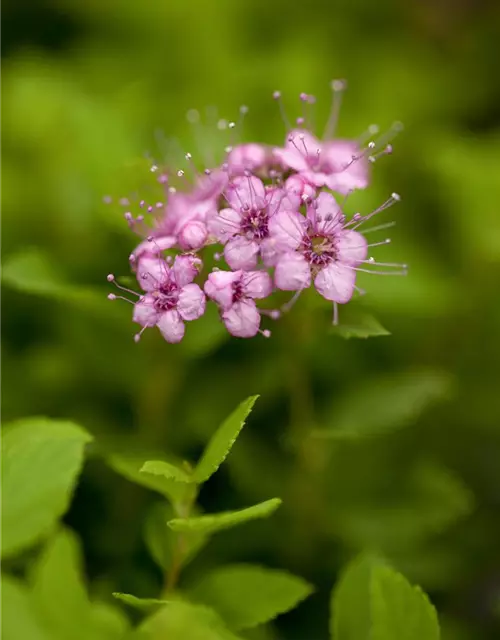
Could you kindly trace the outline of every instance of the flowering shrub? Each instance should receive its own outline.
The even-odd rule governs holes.
[[[297,119],[295,128],[289,128],[283,147],[272,147],[255,142],[227,146],[222,164],[199,171],[191,153],[184,154],[189,170],[162,168],[157,164],[150,166],[164,189],[164,199],[151,203],[142,198],[137,204],[141,212],[135,215],[128,209],[124,215],[129,224],[143,239],[130,256],[131,267],[143,292],[138,293],[120,285],[111,273],[107,279],[135,299],[111,293],[109,299],[123,298],[134,304],[133,320],[143,328],[134,336],[137,342],[145,329],[157,326],[165,340],[172,343],[181,342],[185,332],[185,322],[202,318],[208,301],[218,306],[221,319],[231,335],[242,338],[272,335],[269,328],[261,329],[263,315],[275,320],[291,308],[301,292],[313,286],[322,297],[333,303],[333,323],[338,324],[338,304],[346,305],[356,293],[363,293],[356,284],[357,272],[400,275],[407,271],[404,264],[378,262],[369,253],[370,249],[390,243],[388,238],[370,243],[365,235],[386,229],[391,223],[366,228],[364,224],[400,200],[396,193],[374,211],[347,216],[344,209],[349,194],[370,184],[370,166],[380,157],[393,151],[388,139],[399,129],[399,125],[378,140],[345,140],[335,138],[335,128],[345,82],[332,81],[333,98],[330,117],[322,140],[317,139],[312,130],[312,109],[316,98],[304,93],[299,96],[305,108],[304,115]],[[259,307],[277,290],[294,292],[292,299],[278,308]],[[229,269],[217,267],[202,277],[203,264],[210,250],[217,260],[224,260]],[[273,96],[279,103],[287,123],[279,91]],[[377,127],[369,127],[368,135],[376,135]],[[239,126],[231,121],[228,129],[235,130]],[[130,206],[129,198],[123,198],[123,205]],[[248,109],[241,107],[242,118]]]

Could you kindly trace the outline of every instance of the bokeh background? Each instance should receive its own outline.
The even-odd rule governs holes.
[[[185,579],[228,561],[256,561],[301,575],[316,585],[317,593],[256,638],[326,639],[329,593],[341,567],[361,548],[380,551],[412,581],[422,585],[437,606],[445,640],[500,638],[500,211],[500,143],[499,6],[486,0],[363,1],[253,2],[216,1],[22,0],[3,9],[3,421],[29,415],[70,418],[86,427],[97,438],[66,521],[81,537],[91,592],[105,598],[114,590],[149,596],[157,594],[163,578],[144,546],[144,524],[160,498],[117,475],[103,462],[103,451],[154,452],[195,460],[220,421],[244,398],[255,393],[262,395],[228,461],[203,489],[199,504],[208,511],[237,508],[277,495],[285,504],[271,519],[219,534],[186,569]],[[157,131],[177,137],[183,149],[198,153],[184,115],[189,108],[208,109],[208,121],[236,118],[241,103],[250,106],[243,138],[280,143],[285,131],[271,92],[281,88],[288,111],[299,116],[299,91],[316,94],[318,122],[325,120],[330,100],[329,81],[338,76],[350,81],[340,120],[340,134],[355,137],[374,121],[386,130],[395,119],[406,125],[394,143],[395,154],[375,164],[373,187],[354,199],[355,210],[369,211],[395,190],[403,199],[383,220],[397,220],[393,245],[378,251],[378,257],[410,264],[408,278],[369,277],[364,305],[393,335],[365,340],[344,340],[330,330],[330,310],[313,297],[300,301],[291,315],[273,327],[273,339],[229,340],[213,315],[189,327],[189,337],[180,346],[169,346],[153,330],[136,346],[128,306],[106,301],[106,273],[127,274],[128,256],[136,241],[117,206],[102,204],[103,195],[129,196],[150,179],[141,157],[163,153]],[[214,141],[221,149],[228,141],[212,127]]]

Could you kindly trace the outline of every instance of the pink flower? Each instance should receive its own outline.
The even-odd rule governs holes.
[[[368,161],[361,152],[357,143],[353,141],[337,140],[322,142],[306,130],[294,130],[288,135],[285,148],[276,148],[273,153],[276,159],[286,167],[293,169],[310,184],[319,187],[325,186],[344,195],[352,190],[365,188],[368,184]]]
[[[244,175],[246,171],[255,171],[265,167],[268,162],[269,151],[263,144],[252,143],[235,146],[229,153],[227,159],[227,164],[229,173],[234,176],[239,175]]]
[[[234,272],[224,271],[215,271],[210,274],[204,287],[206,295],[216,302],[221,310],[221,317],[227,329],[233,336],[247,338],[255,336],[259,331],[261,317],[254,300],[265,298],[272,293],[272,281],[268,273],[264,271],[247,272],[240,270]],[[267,337],[270,332],[263,332]]]
[[[296,291],[309,287],[313,277],[315,288],[325,299],[340,303],[347,303],[351,298],[355,288],[356,267],[366,259],[367,251],[367,242],[361,234],[349,228],[341,211],[331,194],[322,191],[316,199],[309,204],[306,218],[296,212],[282,211],[275,215],[270,222],[270,232],[280,249],[284,252],[277,262],[275,272],[275,282],[278,289]]]
[[[198,285],[192,282],[198,272],[201,261],[193,256],[183,255],[176,257],[172,267],[161,257],[145,256],[138,262],[137,277],[141,286],[146,293],[134,306],[133,320],[143,327],[139,334],[135,338],[137,342],[146,328],[157,326],[167,342],[176,343],[182,340],[185,330],[184,321],[189,321],[197,319],[204,313],[206,300],[205,295]]]
[[[225,208],[208,219],[209,230],[221,243],[225,244],[224,256],[229,266],[234,269],[243,269],[247,270],[255,268],[259,253],[267,266],[272,265],[276,259],[275,242],[269,235],[269,222],[272,216],[282,209],[293,208],[293,204],[289,199],[286,192],[281,189],[266,190],[261,180],[253,176],[235,178],[230,184],[225,195],[231,208]]]

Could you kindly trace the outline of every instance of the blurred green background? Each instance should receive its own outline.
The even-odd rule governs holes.
[[[499,6],[486,0],[354,1],[265,2],[203,1],[24,0],[4,7],[3,42],[3,421],[29,415],[70,418],[86,427],[97,439],[65,521],[81,537],[91,593],[108,598],[113,590],[145,596],[157,594],[163,578],[145,549],[144,521],[159,498],[117,475],[103,463],[102,451],[159,452],[195,460],[220,421],[247,395],[262,395],[228,461],[203,489],[199,503],[208,511],[236,508],[278,495],[285,503],[274,517],[215,537],[186,570],[186,578],[228,561],[255,561],[291,571],[311,581],[318,590],[296,610],[279,618],[267,634],[270,639],[322,639],[328,636],[328,595],[341,567],[360,549],[375,549],[429,593],[439,612],[445,640],[500,638],[500,209],[500,143]],[[136,242],[117,208],[102,204],[103,195],[126,196],[150,178],[137,158],[158,154],[154,131],[162,129],[195,155],[184,113],[216,104],[220,117],[235,118],[242,103],[250,106],[243,137],[280,144],[285,133],[271,91],[282,89],[288,111],[299,115],[298,93],[305,90],[318,96],[318,120],[322,123],[329,109],[329,80],[343,76],[350,82],[341,113],[340,134],[355,137],[374,121],[384,129],[400,119],[406,128],[395,142],[395,154],[375,164],[373,187],[353,199],[353,206],[367,212],[396,190],[403,199],[383,220],[397,219],[393,245],[378,251],[377,257],[409,263],[408,278],[367,278],[364,305],[393,335],[365,340],[344,340],[330,332],[330,310],[313,296],[299,302],[291,315],[273,327],[273,339],[229,340],[213,315],[188,327],[189,337],[179,346],[170,346],[153,330],[136,346],[129,307],[106,301],[106,273],[128,274],[128,256]]]

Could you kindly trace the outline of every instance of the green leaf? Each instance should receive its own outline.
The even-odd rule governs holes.
[[[79,303],[103,306],[106,300],[105,295],[87,287],[76,286],[66,281],[62,275],[62,269],[58,269],[50,260],[49,256],[39,249],[31,248],[7,258],[5,262],[2,275],[4,282],[13,288],[25,293]]]
[[[373,316],[358,309],[346,310],[342,309],[339,324],[332,328],[332,333],[336,334],[345,339],[356,338],[365,338],[391,335]]]
[[[71,637],[77,640],[91,637],[93,629],[90,603],[83,583],[80,550],[76,537],[69,530],[62,530],[46,546],[34,569],[32,577],[32,597],[40,617],[53,636],[62,640]]]
[[[143,622],[139,630],[138,637],[142,640],[241,640],[228,629],[218,615],[212,610],[203,606],[195,605],[180,601],[172,601],[168,607],[164,607]]]
[[[49,533],[57,520],[66,510],[69,504],[73,488],[83,463],[84,445],[92,439],[90,435],[80,427],[70,422],[56,421],[43,418],[26,418],[7,427],[2,438],[2,477],[3,499],[2,538],[2,555],[11,555],[34,543],[41,537]]]
[[[278,498],[274,498],[250,507],[240,510],[224,512],[212,515],[206,515],[184,519],[174,519],[169,521],[168,525],[172,530],[180,532],[201,532],[207,534],[242,524],[248,521],[269,516],[279,507],[282,501]]]
[[[175,515],[173,508],[168,503],[161,503],[153,506],[145,522],[144,537],[147,547],[156,563],[166,571],[171,567],[174,549],[177,549],[177,535],[167,525],[167,521],[171,520]],[[190,532],[183,535],[183,554],[181,565],[184,566],[192,559],[206,543],[208,538],[205,534],[198,532]]]
[[[1,582],[2,598],[2,637],[5,640],[53,640],[52,636],[46,632],[38,618],[31,599],[29,590],[20,582],[3,574]]]
[[[127,454],[111,454],[106,457],[106,461],[112,469],[130,481],[157,492],[166,497],[173,503],[186,499],[187,492],[196,489],[174,479],[172,477],[168,478],[163,475],[154,475],[150,473],[145,473],[141,471],[148,461],[143,456],[139,456]]]
[[[413,587],[403,576],[373,557],[363,555],[356,559],[349,565],[332,594],[330,628],[332,639],[338,640],[439,640],[440,634],[436,611],[419,587]]]
[[[127,634],[130,628],[130,624],[126,616],[119,606],[112,605],[105,602],[94,602],[91,606],[91,615],[93,627],[97,629],[99,634],[89,640],[116,640],[124,640],[125,636],[129,638]]]
[[[193,474],[194,480],[199,483],[205,482],[219,467],[227,456],[245,423],[247,417],[251,411],[258,397],[259,396],[252,396],[240,404],[237,408],[223,423],[214,434],[204,452]]]
[[[147,473],[156,476],[162,476],[169,480],[173,480],[186,483],[193,481],[191,476],[185,471],[169,463],[162,461],[146,461],[140,469],[140,473]]]
[[[449,397],[452,385],[450,377],[446,373],[430,370],[419,370],[377,378],[364,384],[356,385],[355,389],[337,401],[328,420],[332,427],[315,431],[313,436],[328,438],[348,438],[381,434],[406,425],[417,419],[431,404]]]
[[[119,592],[115,592],[111,595],[117,599],[134,608],[141,610],[147,610],[153,608],[170,604],[170,602],[166,600],[157,599],[151,598],[139,598],[133,595]]]
[[[237,630],[253,627],[262,624],[291,609],[312,593],[313,589],[306,581],[283,571],[273,570],[255,565],[236,564],[217,569],[202,578],[189,592],[191,598],[216,610],[224,620],[229,628]]]

